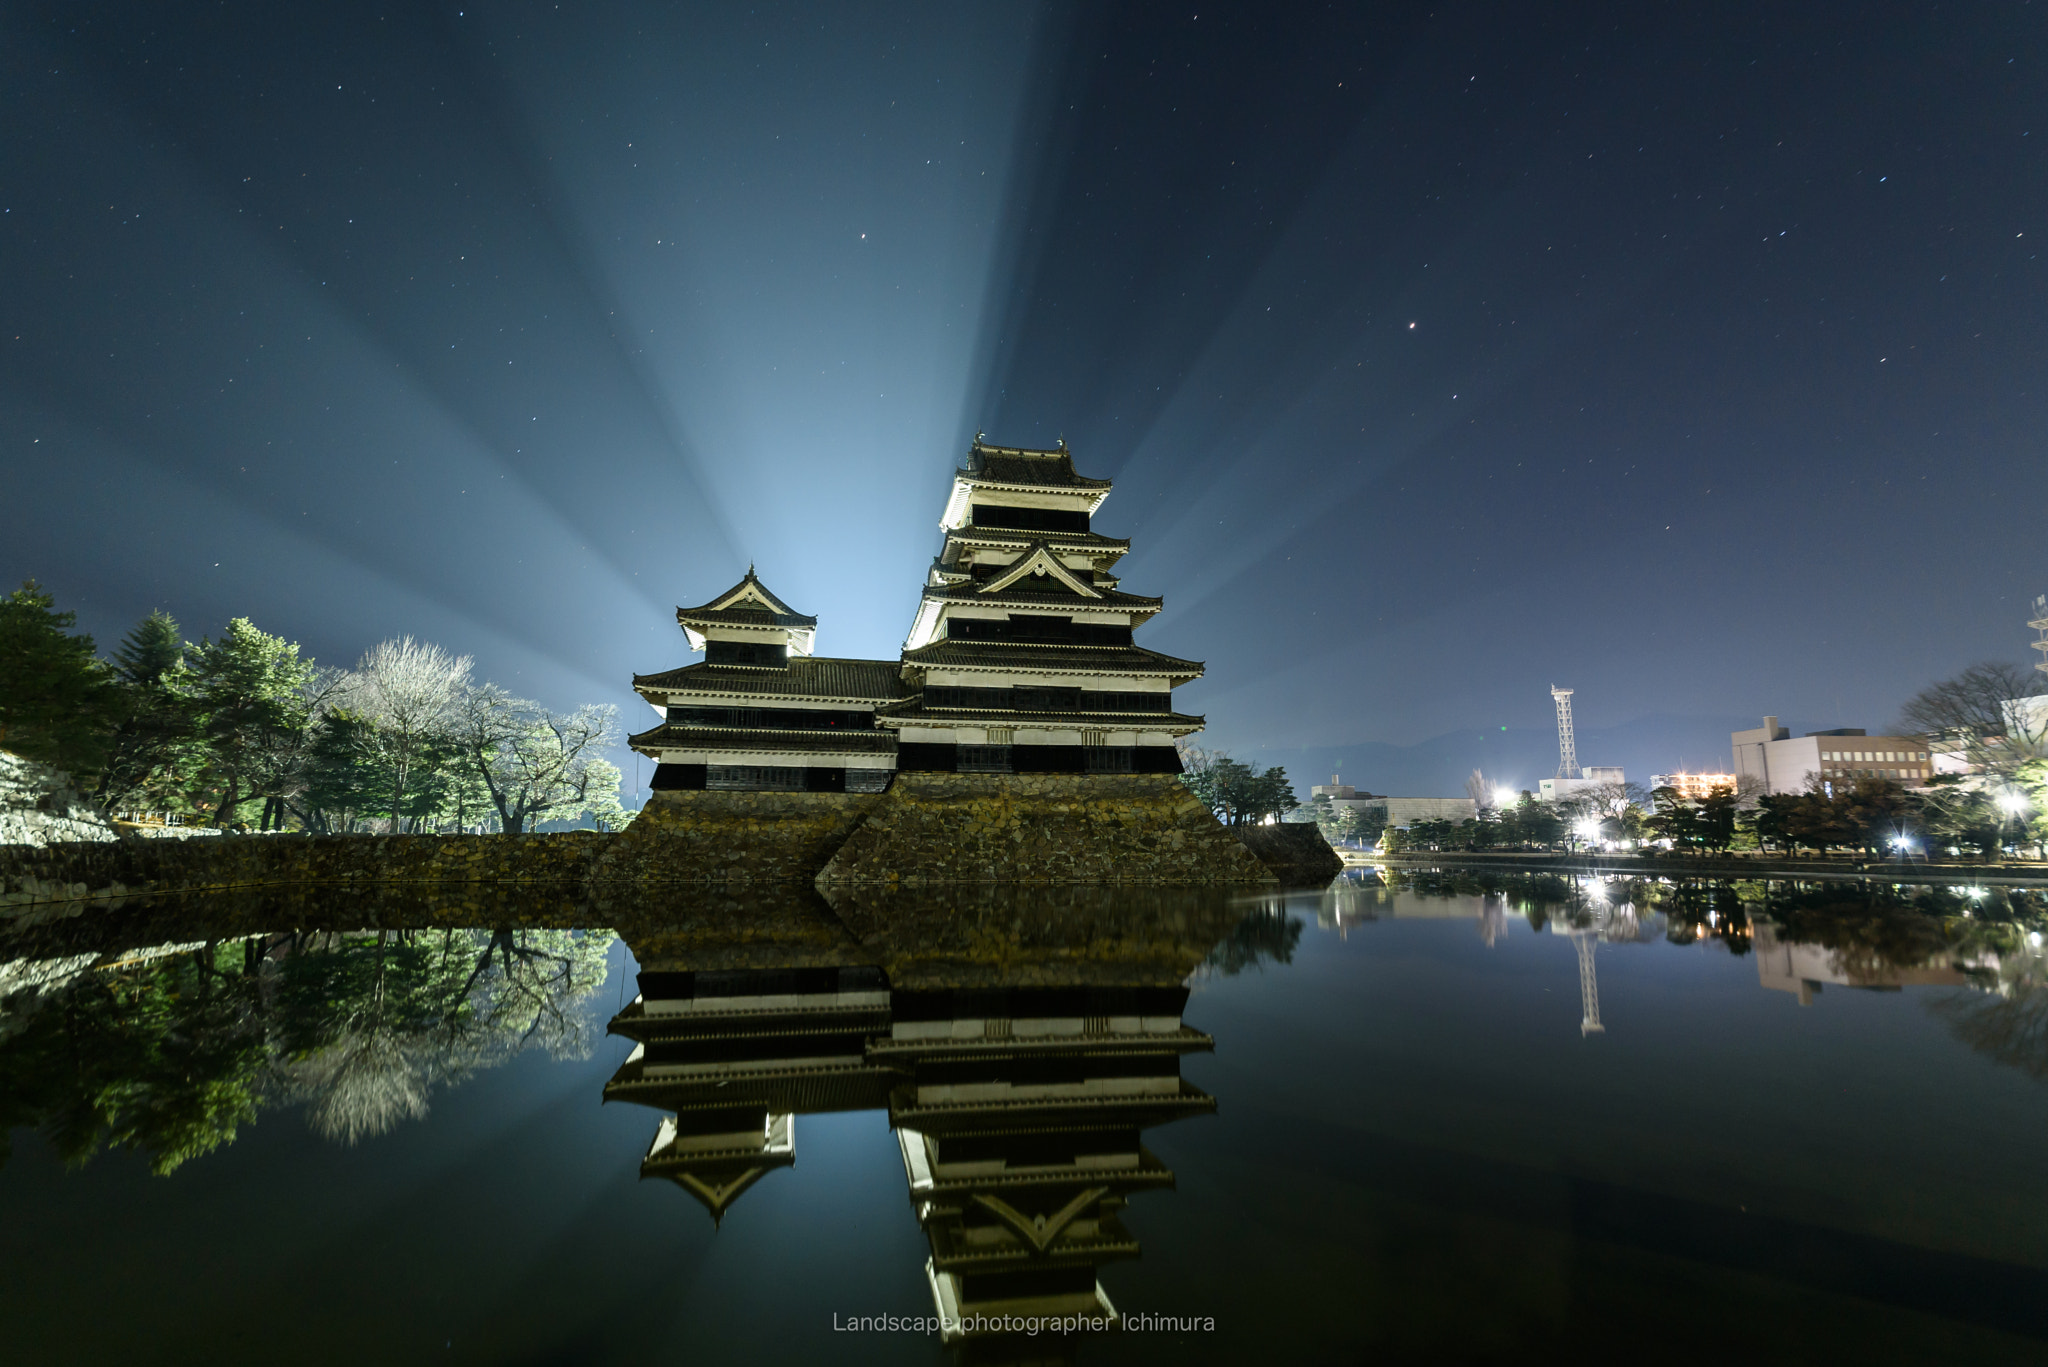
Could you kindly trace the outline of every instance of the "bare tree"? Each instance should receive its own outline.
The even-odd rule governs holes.
[[[376,723],[376,743],[393,768],[392,833],[400,831],[406,793],[424,751],[449,732],[469,682],[472,660],[408,636],[383,642],[368,652],[340,690],[346,705]]]
[[[617,709],[610,705],[587,705],[569,714],[555,714],[530,701],[514,697],[494,684],[467,690],[459,705],[456,728],[459,745],[481,774],[507,834],[523,832],[527,825],[563,812],[579,812],[607,781],[616,789],[618,769],[604,761],[604,750],[618,741]]]
[[[2048,676],[2024,666],[1994,660],[1974,664],[1955,677],[1927,686],[1905,704],[1899,717],[1902,732],[1925,735],[1938,747],[1945,744],[1956,748],[1974,767],[2001,773],[2048,750],[2048,706],[2027,702],[2048,691]]]

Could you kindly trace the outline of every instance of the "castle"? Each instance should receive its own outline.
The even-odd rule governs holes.
[[[945,543],[932,565],[899,661],[823,658],[812,653],[818,620],[790,609],[753,572],[703,606],[677,609],[677,620],[702,662],[634,679],[635,690],[665,715],[663,724],[630,739],[634,748],[658,762],[653,789],[881,793],[895,773],[1081,774],[1178,774],[1177,739],[1200,730],[1203,718],[1174,712],[1172,689],[1201,677],[1203,666],[1136,646],[1133,632],[1161,610],[1162,599],[1123,592],[1113,571],[1130,543],[1090,529],[1112,482],[1077,475],[1068,451],[992,447],[977,438],[954,480],[942,520]]]
[[[931,565],[903,651],[893,662],[816,655],[817,619],[787,605],[753,571],[704,605],[677,609],[677,622],[702,661],[634,679],[634,687],[664,718],[629,743],[657,763],[649,800],[627,841],[712,881],[1131,883],[1270,883],[1274,875],[1181,784],[1177,741],[1202,729],[1203,718],[1175,711],[1173,690],[1202,676],[1203,665],[1139,647],[1133,633],[1162,609],[1162,599],[1124,592],[1114,572],[1130,545],[1090,526],[1112,484],[1077,474],[1069,452],[990,446],[978,436],[954,477],[942,519],[945,542]]]

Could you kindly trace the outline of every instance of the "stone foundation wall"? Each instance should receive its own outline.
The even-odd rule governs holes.
[[[1303,822],[1239,827],[1237,833],[1244,843],[1277,877],[1281,883],[1292,886],[1324,886],[1343,871],[1343,861],[1314,823]]]
[[[639,816],[613,842],[597,869],[599,878],[682,883],[808,883],[887,794],[670,790],[651,793]]]
[[[315,886],[365,898],[378,886],[439,885],[464,898],[490,885],[539,887],[631,905],[637,888],[993,884],[1060,885],[1261,885],[1325,883],[1341,867],[1312,826],[1255,828],[1245,837],[1220,825],[1175,776],[906,774],[885,794],[671,791],[654,794],[640,816],[621,834],[336,836],[228,835],[201,841],[70,841],[46,845],[0,845],[0,918],[18,918],[34,907],[83,899]],[[1330,867],[1314,862],[1296,830],[1313,835]]]
[[[591,831],[545,835],[389,836],[233,836],[187,841],[66,842],[40,846],[0,846],[0,915],[28,904],[67,899],[114,897],[143,893],[210,892],[300,884],[347,886],[386,883],[464,883],[481,881],[580,885],[589,881],[607,838]]]
[[[1172,775],[1011,775],[900,773],[883,801],[822,868],[817,884],[968,883],[1047,884],[1271,884],[1274,876]]]

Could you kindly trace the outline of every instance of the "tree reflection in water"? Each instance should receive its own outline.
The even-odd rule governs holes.
[[[1205,975],[1232,976],[1268,962],[1283,965],[1290,964],[1304,927],[1302,919],[1288,914],[1284,901],[1276,899],[1269,905],[1258,907],[1245,915],[1226,937],[1209,952],[1197,972]]]
[[[559,1057],[588,1055],[597,1027],[582,1002],[605,977],[611,932],[522,928],[257,935],[129,954],[108,964],[88,963],[8,999],[0,1023],[0,1138],[17,1126],[42,1128],[67,1163],[82,1164],[107,1145],[148,1153],[159,1175],[230,1140],[267,1105],[300,1104],[317,1134],[350,1144],[426,1115],[431,1092],[535,1047]]]

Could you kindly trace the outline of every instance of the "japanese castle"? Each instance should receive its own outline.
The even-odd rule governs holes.
[[[1113,570],[1130,543],[1092,531],[1091,520],[1111,491],[1111,481],[1078,475],[1064,443],[1049,451],[990,446],[977,435],[964,467],[956,470],[941,522],[945,541],[931,568],[899,661],[829,658],[813,654],[818,620],[793,610],[750,570],[738,584],[699,607],[677,609],[677,621],[702,662],[634,679],[635,689],[664,716],[663,724],[631,738],[633,748],[658,762],[653,789],[884,792],[895,772],[1021,774],[1177,774],[1176,740],[1202,729],[1203,718],[1175,712],[1171,689],[1201,677],[1203,666],[1136,646],[1133,631],[1161,610],[1162,599],[1123,592]]]

